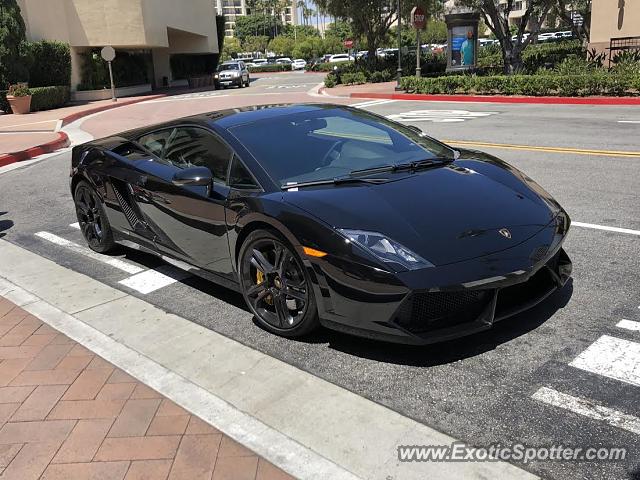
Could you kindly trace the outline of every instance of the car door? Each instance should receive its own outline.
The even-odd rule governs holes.
[[[226,183],[232,151],[218,136],[208,129],[194,125],[173,127],[167,140],[159,152],[151,133],[138,138],[138,143],[158,155],[168,167],[159,175],[149,176],[139,189],[145,197],[145,201],[140,203],[141,210],[160,230],[156,238],[156,245],[158,249],[213,272],[229,276],[234,275],[229,253],[226,222],[226,205],[229,188]],[[214,178],[212,187],[198,186],[179,186],[172,183],[173,176],[180,171],[194,167],[208,167]]]

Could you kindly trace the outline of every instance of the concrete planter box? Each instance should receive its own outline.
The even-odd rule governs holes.
[[[97,90],[92,90],[72,92],[71,97],[72,101],[89,101],[106,100],[111,98],[111,89],[99,89]],[[138,95],[151,92],[152,88],[151,84],[142,84],[126,87],[116,88],[116,95],[118,98],[122,97]]]
[[[19,96],[7,95],[6,98],[12,110],[13,114],[26,114],[30,112],[30,108],[32,96],[31,95],[25,96]]]

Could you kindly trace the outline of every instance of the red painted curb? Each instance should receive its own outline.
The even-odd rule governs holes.
[[[6,154],[0,154],[0,167],[13,163],[27,160],[46,153],[50,153],[58,149],[68,146],[70,143],[67,134],[63,132],[58,132],[58,138],[50,142],[20,151]],[[167,96],[166,94],[156,94],[134,99],[115,102],[111,104],[98,106],[74,113],[62,118],[62,126],[66,125],[85,116],[119,107],[130,105]]]
[[[402,100],[427,101],[460,102],[497,103],[536,104],[592,105],[640,105],[640,97],[534,97],[500,96],[458,95],[438,95],[420,94],[396,93],[392,94],[382,93],[353,92],[349,96],[353,98],[387,99]]]
[[[62,132],[57,132],[58,138],[47,143],[26,149],[26,150],[0,155],[0,167],[8,165],[12,163],[23,161],[46,153],[50,153],[58,149],[68,146],[70,142],[66,133]]]
[[[81,118],[95,113],[138,103],[145,101],[166,97],[166,94],[158,94],[156,95],[151,95],[136,99],[113,102],[112,104],[104,105],[92,108],[74,113],[62,118],[62,126],[66,125]]]

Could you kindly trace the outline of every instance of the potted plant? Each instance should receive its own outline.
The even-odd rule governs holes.
[[[10,85],[6,98],[14,114],[25,114],[30,112],[31,98],[31,92],[27,86],[22,84]]]

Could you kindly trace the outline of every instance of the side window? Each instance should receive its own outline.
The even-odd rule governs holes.
[[[196,127],[177,127],[174,132],[164,152],[164,159],[170,162],[175,166],[182,169],[200,166],[209,168],[217,181],[224,183],[226,182],[231,152],[221,140],[212,133],[204,129]]]
[[[163,158],[161,157],[173,130],[171,127],[163,130],[146,134],[138,138],[137,142],[144,148],[155,155],[159,158]]]
[[[249,172],[235,154],[234,156],[229,174],[229,186],[236,189],[249,190],[260,188]]]

